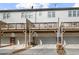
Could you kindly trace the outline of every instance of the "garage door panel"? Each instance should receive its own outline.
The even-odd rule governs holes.
[[[10,38],[6,37],[3,37],[1,40],[1,44],[4,45],[9,45],[10,43]]]
[[[50,37],[39,37],[38,40],[40,45],[40,39],[42,42],[42,44],[56,44],[56,38]]]
[[[79,37],[74,36],[72,37],[64,37],[64,39],[67,45],[68,44],[79,44]]]
[[[17,45],[19,40],[19,44],[24,44],[25,42],[24,37],[17,37],[16,39],[16,43]]]

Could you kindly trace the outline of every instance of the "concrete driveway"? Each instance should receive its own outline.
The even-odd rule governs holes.
[[[22,55],[57,55],[56,51],[56,47],[55,46],[57,45],[49,44],[46,44],[42,45],[38,45],[27,50],[17,53],[15,54]]]
[[[29,49],[28,50],[20,51],[21,52],[15,53],[15,55],[58,55],[56,51],[56,45],[53,44],[44,44],[44,45],[38,45]],[[65,55],[79,55],[79,44],[70,44],[70,45],[67,45],[65,46],[65,51],[66,52]],[[0,55],[10,55],[12,52],[15,51],[16,49],[23,48],[23,45],[20,45],[20,46],[8,46],[8,47],[3,47],[3,48],[0,48]],[[14,54],[13,55],[14,55]]]
[[[16,53],[16,55],[58,55],[56,51],[56,45],[49,44],[45,44],[43,45],[38,45],[27,50],[19,52],[20,53]],[[65,55],[79,55],[79,44],[73,45],[75,44],[71,45],[66,45],[65,48]]]
[[[66,45],[65,47],[66,55],[79,55],[79,44],[69,44],[71,45]]]
[[[8,47],[4,47],[0,48],[0,55],[9,55],[13,52],[12,51],[16,50],[14,48],[14,46],[6,46]]]
[[[22,45],[11,45],[13,46],[8,46],[0,48],[0,55],[8,55],[13,54],[11,53],[17,50],[22,49],[26,46]]]

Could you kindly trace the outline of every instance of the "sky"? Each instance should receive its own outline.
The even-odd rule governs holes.
[[[79,3],[0,3],[0,9],[27,9],[31,8],[32,5],[34,8],[59,8],[72,7],[78,7],[79,5]]]

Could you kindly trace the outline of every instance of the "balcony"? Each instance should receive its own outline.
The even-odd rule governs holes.
[[[43,29],[56,29],[57,27],[57,23],[55,22],[51,23],[51,22],[47,23],[32,23],[35,25],[31,28],[29,29],[40,29],[38,30]]]
[[[1,25],[1,30],[6,30],[17,29],[15,30],[20,29],[25,29],[25,24],[23,23],[7,23],[9,24]]]
[[[73,30],[79,30],[79,22],[64,22],[63,25],[64,30],[70,30],[68,29]]]
[[[58,27],[56,26],[58,25],[57,22],[46,22],[48,23],[44,22],[46,23],[33,23],[27,24],[27,25],[28,31],[29,29],[34,30],[57,30]],[[25,26],[26,24],[24,23],[7,23],[9,24],[5,24],[1,25],[1,30],[25,30]],[[72,30],[76,31],[74,30],[79,30],[79,22],[63,22],[62,25],[63,29],[68,31]]]

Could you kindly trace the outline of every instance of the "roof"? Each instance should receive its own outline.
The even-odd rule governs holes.
[[[5,10],[0,10],[0,12],[15,12],[28,11],[44,11],[57,10],[79,10],[79,7],[69,7],[67,8],[48,8],[36,9],[11,9],[7,10],[9,9]]]

